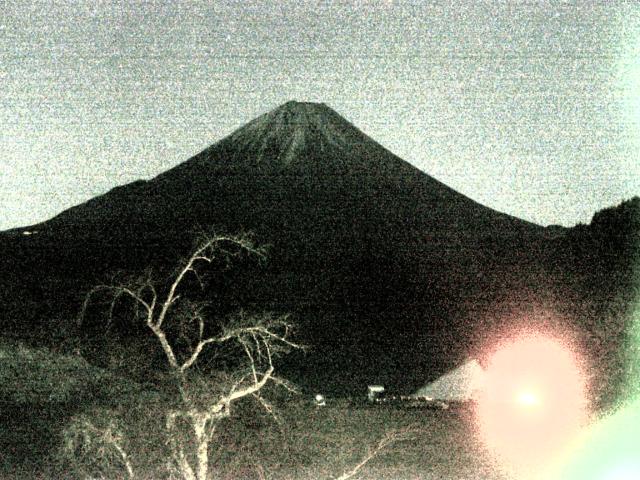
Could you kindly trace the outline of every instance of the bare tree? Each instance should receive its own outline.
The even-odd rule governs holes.
[[[112,321],[116,304],[126,300],[134,304],[134,318],[147,327],[160,346],[167,366],[178,386],[179,400],[177,406],[165,412],[164,423],[171,453],[169,464],[172,476],[188,480],[206,480],[211,474],[209,448],[220,420],[231,416],[233,404],[242,398],[253,397],[271,414],[275,416],[274,408],[260,393],[268,383],[277,384],[291,390],[291,385],[275,375],[274,359],[285,351],[302,347],[291,340],[292,326],[287,316],[267,314],[251,315],[242,312],[224,325],[213,325],[208,318],[205,303],[188,300],[183,287],[188,277],[192,277],[202,285],[204,266],[219,260],[224,262],[243,253],[265,258],[264,250],[255,246],[248,236],[204,236],[191,253],[171,276],[169,282],[162,288],[148,273],[136,280],[116,285],[102,285],[94,287],[85,298],[80,319],[84,319],[88,308],[98,294],[106,294],[109,301],[108,321]],[[201,390],[194,388],[192,370],[205,351],[225,348],[230,345],[236,346],[244,360],[243,365],[229,375],[224,385],[217,385],[216,395],[201,395]],[[130,459],[111,435],[108,442],[127,466],[128,476],[134,476]],[[188,441],[182,441],[186,433]]]

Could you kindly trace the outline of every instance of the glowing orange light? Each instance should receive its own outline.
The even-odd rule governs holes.
[[[517,398],[517,401],[524,406],[529,407],[533,407],[539,404],[539,400],[538,396],[534,393],[530,391],[524,391],[520,392]]]
[[[545,456],[555,452],[573,438],[584,421],[585,413],[585,387],[583,379],[572,351],[557,341],[540,335],[527,335],[519,338],[503,347],[493,356],[487,371],[485,388],[479,399],[477,412],[482,436],[492,450],[513,465],[531,464],[544,460]]]

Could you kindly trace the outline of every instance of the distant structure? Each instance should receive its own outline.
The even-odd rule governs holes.
[[[421,388],[412,395],[414,397],[422,397],[431,400],[449,402],[462,402],[476,399],[484,384],[485,372],[477,360],[472,359]]]
[[[315,405],[318,407],[322,407],[326,406],[326,401],[325,397],[321,394],[317,394],[314,399],[315,401]]]
[[[367,400],[371,403],[373,403],[379,400],[383,395],[385,390],[384,386],[378,385],[369,385],[368,387],[367,396]]]

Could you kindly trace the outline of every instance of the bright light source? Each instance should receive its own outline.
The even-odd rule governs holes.
[[[477,414],[481,434],[488,447],[511,468],[529,467],[543,463],[567,445],[575,436],[584,422],[586,414],[585,385],[573,351],[558,340],[540,335],[528,335],[518,337],[506,344],[494,354],[487,369],[485,387],[478,401]]]
[[[539,404],[540,401],[538,396],[534,392],[528,391],[523,391],[518,395],[517,399],[518,403],[527,407],[533,407]]]

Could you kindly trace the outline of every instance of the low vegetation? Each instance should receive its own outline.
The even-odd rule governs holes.
[[[190,480],[221,478],[322,478],[340,480],[373,475],[380,478],[442,478],[473,464],[474,475],[482,470],[476,447],[469,446],[466,420],[440,412],[368,407],[364,404],[335,400],[321,408],[299,395],[287,381],[276,376],[274,359],[292,349],[301,348],[290,337],[292,326],[286,315],[238,313],[221,323],[212,321],[210,305],[190,297],[184,283],[194,280],[204,288],[207,281],[206,266],[244,254],[261,256],[265,253],[245,237],[205,237],[165,282],[154,279],[150,272],[124,282],[96,286],[86,298],[80,322],[91,316],[103,319],[105,328],[111,328],[125,315],[134,330],[143,326],[155,347],[123,361],[107,362],[108,369],[89,364],[76,349],[64,354],[7,340],[0,343],[0,370],[3,429],[0,437],[4,453],[0,467],[1,477],[104,478],[179,478]],[[103,344],[115,348],[107,353],[117,358],[116,344]],[[146,371],[144,382],[134,380]]]
[[[78,355],[63,355],[44,348],[33,348],[14,340],[3,338],[0,342],[0,453],[0,478],[32,478],[51,470],[58,464],[57,451],[63,440],[63,432],[74,416],[89,408],[108,409],[119,403],[132,403],[150,393],[145,391],[136,383],[105,370],[91,365]]]
[[[350,472],[389,435],[400,435],[403,442],[386,446],[349,478],[404,479],[500,479],[475,438],[467,412],[368,406],[363,399],[350,400],[329,399],[327,407],[316,407],[311,399],[301,395],[291,395],[271,390],[265,393],[278,405],[278,421],[254,400],[248,399],[238,404],[230,421],[221,425],[210,449],[211,461],[216,467],[216,479],[336,479]],[[165,407],[172,396],[157,390],[145,388],[127,379],[90,365],[78,356],[56,354],[44,349],[33,349],[15,342],[1,341],[0,346],[2,364],[0,444],[3,454],[0,464],[0,479],[53,478],[128,478],[127,466],[115,445],[122,447],[136,478],[171,478],[165,468],[170,449],[166,442],[164,424],[156,412]]]

